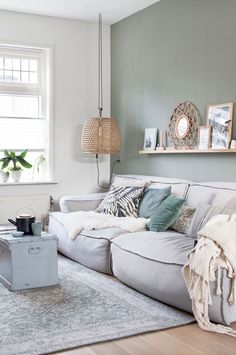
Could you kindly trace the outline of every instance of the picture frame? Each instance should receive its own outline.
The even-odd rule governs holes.
[[[211,133],[211,149],[229,149],[232,134],[232,130],[233,108],[233,103],[227,103],[225,104],[209,105],[207,109],[207,125],[212,126]]]
[[[157,128],[146,128],[144,134],[144,144],[143,149],[146,150],[155,150],[156,146],[157,138]]]
[[[198,146],[198,149],[201,150],[206,150],[210,148],[211,144],[211,130],[212,130],[211,126],[207,125],[205,126],[199,126]]]

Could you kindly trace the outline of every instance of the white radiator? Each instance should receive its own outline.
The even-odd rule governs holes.
[[[16,214],[27,213],[31,213],[36,216],[36,220],[41,221],[45,225],[48,214],[50,207],[50,195],[31,195],[29,196],[0,197],[0,224],[4,223],[8,223],[8,217],[15,220]]]

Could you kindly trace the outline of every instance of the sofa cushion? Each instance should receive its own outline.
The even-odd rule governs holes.
[[[109,241],[115,237],[116,237],[121,234],[126,233],[125,231],[120,228],[113,227],[111,228],[106,228],[95,230],[82,230],[80,234],[81,235],[86,236],[97,239],[105,239]],[[67,214],[60,212],[54,212],[50,214],[50,218],[51,217],[57,221],[60,224],[64,226],[64,221]]]
[[[161,233],[145,232],[137,234],[132,242],[133,234],[120,236],[114,239],[111,244],[112,264],[112,269],[114,276],[127,285],[151,297],[160,301],[189,312],[192,311],[191,301],[186,287],[183,278],[181,270],[186,260],[188,252],[193,248],[193,240],[177,233],[168,231]],[[228,295],[230,291],[230,281],[225,275],[222,279],[223,285],[223,296],[215,295],[216,283],[211,283],[211,295],[213,304],[209,308],[209,315],[211,320],[217,323],[229,323],[235,320],[236,305],[229,305],[227,301]]]
[[[112,242],[116,245],[125,250],[151,260],[160,262],[173,264],[184,265],[187,259],[187,254],[194,246],[193,240],[180,233],[172,231],[159,232],[144,231],[140,232],[132,233],[127,234],[127,233],[121,235],[113,239]]]
[[[105,239],[109,241],[118,236],[121,234],[126,233],[125,231],[119,228],[112,227],[114,228],[105,228],[97,230],[82,230],[80,234],[81,235],[86,236],[91,238],[100,239]]]
[[[231,216],[234,214],[236,214],[236,210],[232,209],[229,209],[222,206],[218,206],[205,204],[199,204],[199,205],[187,229],[186,234],[189,237],[193,238],[197,238],[197,236],[198,232],[202,229],[211,218],[216,215],[223,214]]]
[[[231,194],[231,193],[235,195],[236,191],[236,183],[226,182],[202,182],[204,183],[194,184],[190,185],[190,186],[187,193],[186,200],[186,205],[190,207],[196,208],[197,207],[199,203],[212,204],[217,194],[221,192],[225,192]]]
[[[134,181],[136,185],[138,180],[139,181],[143,184],[143,182],[146,182],[150,188],[164,188],[168,186],[171,186],[171,191],[173,195],[184,198],[190,185],[192,182],[187,180],[181,179],[168,178],[162,177],[143,175],[119,175],[119,177],[125,181],[129,181],[130,185],[132,181]]]
[[[157,189],[149,188],[146,189],[142,198],[139,205],[138,216],[142,218],[150,218],[150,216],[154,213],[156,208],[158,208],[165,198],[166,198],[170,195],[171,191],[171,187],[169,185],[168,187],[162,188]]]
[[[50,215],[49,224],[49,233],[57,235],[58,239],[58,248],[59,252],[76,261],[84,265],[93,269],[104,273],[111,274],[110,261],[110,240],[115,237],[125,232],[118,228],[107,228],[105,229],[88,231],[84,230],[73,240],[69,239],[68,234],[64,226],[63,222],[65,218],[66,214],[59,212],[55,212]]]
[[[179,233],[171,231],[161,232],[159,233],[147,231],[122,235],[113,239],[111,244],[112,264],[112,269],[113,273],[119,280],[153,298],[184,310],[191,311],[191,302],[181,272],[183,266],[187,259],[187,254],[193,247],[193,240]]]
[[[176,197],[172,195],[168,197],[161,203],[161,204],[154,212],[151,216],[150,221],[148,225],[148,229],[152,231],[161,232],[169,228],[176,220],[178,216],[185,201],[184,199]]]
[[[236,209],[236,191],[226,190],[225,191],[221,191],[217,193],[212,203],[212,205],[218,206],[222,206],[226,208],[235,209]]]
[[[200,203],[197,207],[193,217],[187,228],[186,232],[186,236],[192,238],[197,238],[197,234],[200,229],[204,219],[211,205],[202,203]]]
[[[66,196],[61,197],[59,203],[60,208],[61,212],[67,213],[71,212],[80,211],[88,211],[95,210],[104,198],[106,195],[106,193],[92,193],[94,194],[89,194]]]

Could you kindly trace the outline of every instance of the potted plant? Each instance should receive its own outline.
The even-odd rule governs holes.
[[[16,152],[12,151],[4,150],[4,156],[0,161],[1,163],[2,161],[2,169],[6,169],[11,162],[13,166],[9,169],[11,176],[14,182],[19,182],[23,168],[28,168],[26,169],[32,168],[32,165],[25,160],[26,155],[28,151],[29,150],[25,150],[18,155],[16,155]]]
[[[8,181],[9,177],[9,172],[4,170],[3,169],[1,166],[0,173],[0,183],[6,183]]]

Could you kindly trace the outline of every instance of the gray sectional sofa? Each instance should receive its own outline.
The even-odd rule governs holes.
[[[187,259],[187,255],[194,245],[194,239],[180,233],[169,230],[160,233],[147,231],[132,233],[128,233],[118,228],[111,228],[89,231],[83,230],[79,236],[74,240],[69,239],[63,223],[66,213],[79,210],[87,211],[95,209],[106,194],[97,193],[83,196],[67,196],[60,199],[61,212],[55,212],[50,215],[49,232],[58,236],[59,242],[58,248],[61,253],[74,260],[88,267],[100,272],[113,275],[127,285],[155,299],[186,311],[191,312],[191,302],[182,276],[181,270]],[[236,183],[216,182],[196,183],[189,181],[149,176],[128,175],[128,178],[142,179],[155,184],[158,183],[158,187],[170,186],[174,195],[185,198],[187,206],[195,208],[201,203],[211,204],[215,196],[220,192],[224,192],[229,196],[236,196]],[[226,271],[222,269],[222,287],[223,291],[221,296],[215,296],[215,283],[211,284],[213,305],[209,309],[210,320],[217,322],[229,324],[236,321],[236,305],[229,305],[227,301],[230,290],[230,281],[227,277]]]

